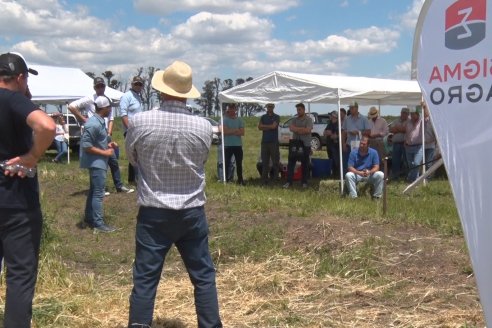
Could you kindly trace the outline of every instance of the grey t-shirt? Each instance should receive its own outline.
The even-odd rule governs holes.
[[[313,122],[312,118],[307,115],[304,115],[303,118],[298,118],[297,116],[294,120],[293,118],[292,124],[297,127],[308,127],[312,129],[313,127]],[[309,134],[300,135],[296,133],[293,133],[293,139],[301,139],[305,147],[310,147],[311,145],[311,136],[310,132]]]

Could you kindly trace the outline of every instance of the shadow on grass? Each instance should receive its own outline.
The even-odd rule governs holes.
[[[153,320],[152,328],[184,328],[188,326],[182,321],[178,319],[177,319],[176,319],[156,318],[158,319]],[[115,328],[126,328],[127,326],[120,325]]]

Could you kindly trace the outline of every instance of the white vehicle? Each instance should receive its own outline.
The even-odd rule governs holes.
[[[323,134],[326,127],[330,120],[330,114],[320,114],[313,112],[311,113],[305,113],[312,118],[313,122],[313,126],[311,142],[311,146],[312,150],[320,150],[324,144],[326,146],[326,138]],[[293,134],[289,129],[290,125],[295,116],[283,123],[279,125],[278,134],[279,144],[283,146],[287,146]]]

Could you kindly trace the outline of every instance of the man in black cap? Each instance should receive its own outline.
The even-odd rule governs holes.
[[[120,114],[122,118],[122,122],[124,130],[124,135],[126,138],[126,133],[129,124],[129,120],[137,113],[143,111],[143,101],[141,93],[143,86],[144,80],[139,76],[134,76],[131,83],[131,88],[121,97],[120,102]],[[134,168],[129,162],[128,171],[128,183],[134,183],[135,181],[137,172],[137,168]]]
[[[275,104],[269,103],[265,105],[267,113],[262,115],[258,124],[258,129],[262,131],[261,148],[262,171],[261,175],[262,183],[266,185],[268,182],[268,175],[270,171],[270,164],[271,162],[273,174],[272,179],[278,179],[279,170],[280,154],[278,138],[278,127],[280,123],[280,116],[274,113]]]
[[[95,114],[95,107],[94,102],[98,96],[104,96],[106,85],[104,79],[100,77],[96,77],[94,80],[94,86],[95,94],[81,98],[69,104],[68,108],[77,118],[80,122],[84,123]],[[114,184],[117,192],[128,193],[134,192],[135,190],[124,186],[121,180],[121,175],[119,167],[117,155],[114,153],[109,159],[108,162],[111,172]],[[113,126],[114,115],[112,110],[109,117],[104,118],[105,123],[109,138],[111,138]],[[108,191],[105,195],[109,195]]]
[[[7,290],[5,302],[4,327],[12,327],[19,328],[30,327],[32,314],[32,303],[37,275],[40,242],[42,227],[42,214],[39,199],[39,188],[37,176],[32,177],[26,177],[25,170],[9,170],[5,168],[0,175],[0,254],[3,254],[8,273],[6,277]],[[0,162],[4,162],[11,167],[17,165],[27,168],[34,168],[45,151],[51,144],[55,135],[55,124],[52,118],[47,115],[36,105],[28,99],[28,74],[38,75],[37,71],[28,68],[26,62],[19,54],[11,53],[0,54]]]

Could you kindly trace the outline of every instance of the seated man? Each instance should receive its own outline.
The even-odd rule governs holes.
[[[369,140],[367,136],[364,136],[360,141],[359,148],[351,151],[348,160],[348,171],[345,176],[345,180],[348,191],[351,198],[357,198],[357,191],[356,187],[358,182],[365,181],[373,186],[374,192],[372,197],[377,199],[381,198],[383,189],[384,176],[383,172],[379,171],[379,157],[376,150],[368,147]]]

